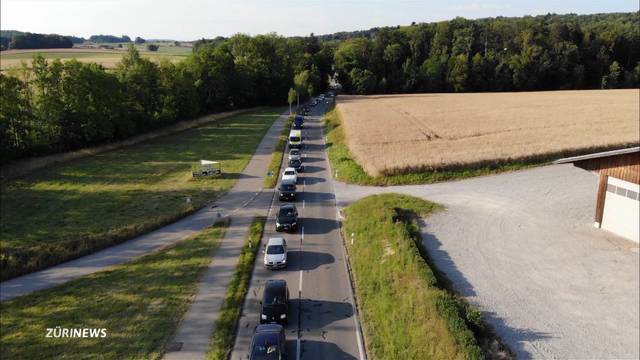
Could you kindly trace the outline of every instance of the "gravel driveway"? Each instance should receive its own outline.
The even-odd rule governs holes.
[[[356,186],[336,183],[336,192],[340,207],[369,194],[384,192],[399,192],[421,197],[446,205],[446,211],[427,218],[423,234],[424,242],[437,267],[451,279],[460,293],[483,310],[486,318],[519,358],[579,358],[584,359],[639,358],[639,302],[639,264],[638,245],[592,226],[597,179],[595,175],[568,165],[555,165],[504,174],[441,184],[379,188]]]

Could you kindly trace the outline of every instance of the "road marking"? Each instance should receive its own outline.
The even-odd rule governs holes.
[[[304,226],[302,226],[301,229],[301,240],[305,239],[304,238]]]
[[[303,198],[303,210],[305,207],[305,201]]]
[[[302,291],[303,275],[303,270],[300,270],[299,273],[299,295],[301,295]]]
[[[300,346],[301,342],[300,338],[298,338],[297,341],[296,358],[296,360],[300,360],[301,350]]]

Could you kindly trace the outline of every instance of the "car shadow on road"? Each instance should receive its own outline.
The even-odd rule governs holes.
[[[334,263],[335,259],[333,255],[323,252],[288,250],[288,257],[289,263],[287,270],[291,271],[306,270],[304,271],[313,270],[321,266]]]
[[[304,230],[305,234],[325,234],[330,232],[339,227],[335,219],[316,218],[304,217],[303,222]]]
[[[325,170],[325,168],[324,167],[309,165],[308,165],[304,167],[304,173],[309,174],[316,173]]]
[[[343,302],[307,299],[304,298],[300,300],[301,312],[301,327],[303,331],[310,331],[316,329],[324,329],[332,323],[353,316],[354,312],[353,306],[347,302]]]
[[[332,193],[328,192],[318,192],[306,191],[303,193],[303,198],[307,203],[307,205],[310,205],[327,201],[334,201],[336,196]]]
[[[301,343],[301,358],[308,359],[321,359],[344,360],[355,360],[358,359],[354,356],[344,352],[340,347],[333,343],[310,340],[305,340],[303,339]],[[294,348],[295,350],[295,343]]]
[[[303,164],[307,163],[311,163],[316,162],[323,161],[323,158],[319,157],[304,157],[303,160]]]
[[[327,181],[324,178],[320,177],[316,177],[304,176],[305,181],[306,185],[311,185],[323,182]]]

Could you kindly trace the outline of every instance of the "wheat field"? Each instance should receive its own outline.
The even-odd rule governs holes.
[[[593,90],[502,93],[423,94],[356,96],[338,96],[337,105],[343,123],[349,148],[358,162],[372,176],[398,174],[417,171],[471,167],[513,161],[540,161],[562,156],[637,144],[640,131],[639,89],[619,90]]]

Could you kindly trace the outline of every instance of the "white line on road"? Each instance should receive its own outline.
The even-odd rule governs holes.
[[[296,358],[296,360],[300,360],[301,350],[300,346],[301,342],[300,338],[298,338],[297,341]]]
[[[303,200],[303,210],[305,207],[305,200]]]
[[[303,275],[303,270],[300,270],[299,273],[299,293],[300,295],[302,291]]]
[[[304,226],[302,226],[301,229],[301,240],[305,239],[304,238]]]

